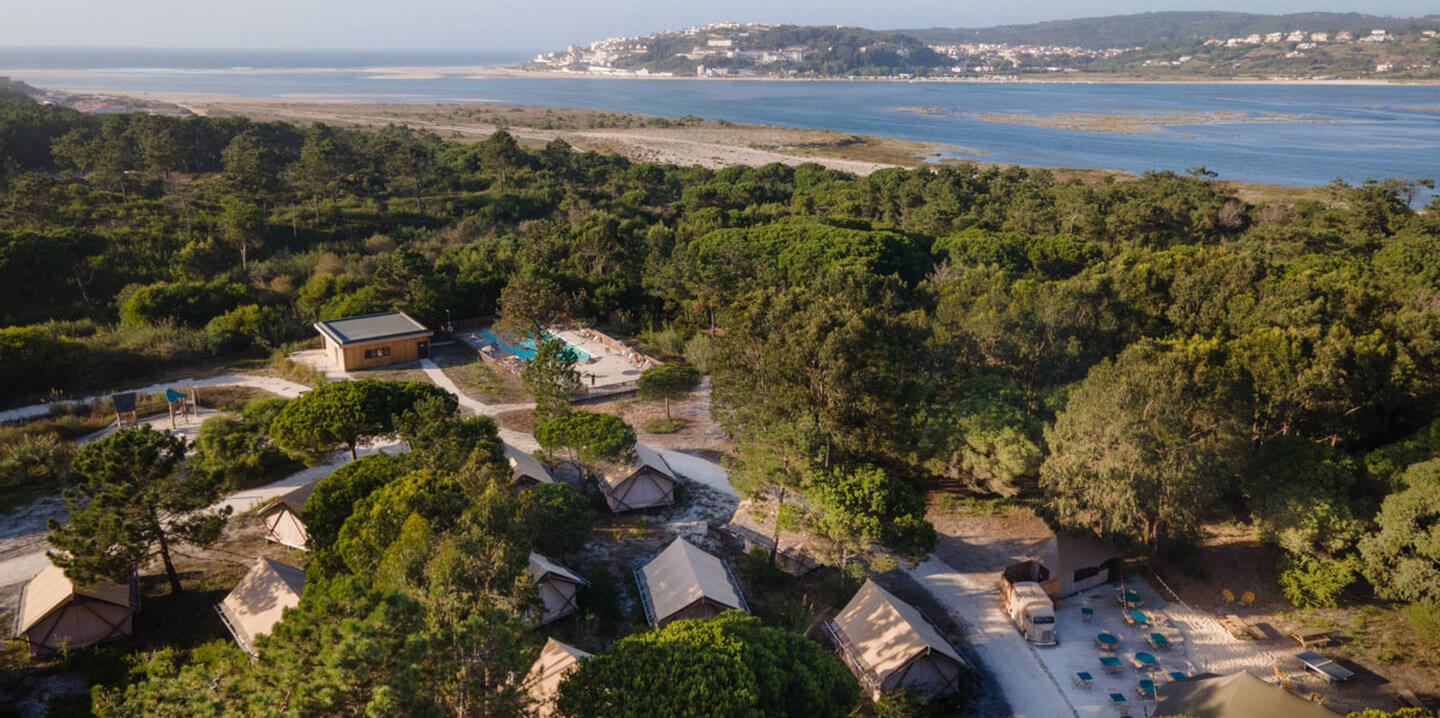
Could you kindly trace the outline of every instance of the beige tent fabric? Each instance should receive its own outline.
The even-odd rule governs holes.
[[[1223,676],[1202,676],[1163,684],[1157,687],[1157,715],[1184,715],[1190,718],[1253,718],[1257,716],[1270,716],[1290,718],[1335,718],[1336,714],[1323,706],[1289,693],[1282,687],[1270,684],[1245,671]]]
[[[278,496],[258,512],[266,527],[266,540],[306,551],[308,532],[301,518],[305,503],[319,483],[318,479]]]
[[[523,485],[543,483],[553,483],[554,479],[546,467],[531,454],[523,451],[507,443],[503,445],[503,450],[512,471],[512,477]]]
[[[934,651],[965,667],[969,665],[951,645],[915,608],[886,591],[872,580],[867,580],[860,590],[833,620],[834,627],[854,649],[854,657],[883,681],[888,674],[901,669],[918,656]]]
[[[666,461],[660,453],[638,442],[635,446],[635,460],[631,463],[615,467],[605,472],[603,478],[606,484],[613,489],[630,477],[647,469],[651,469],[671,481],[676,481],[677,477]]]
[[[580,661],[592,657],[589,653],[551,638],[546,641],[539,656],[528,673],[524,683],[535,708],[541,718],[547,718],[554,714],[554,703],[560,685],[568,674],[575,669]]]
[[[672,505],[674,498],[674,488],[677,478],[663,457],[658,452],[637,443],[634,463],[606,468],[603,474],[603,489],[607,503],[613,512],[627,511]]]
[[[576,595],[579,585],[589,585],[586,580],[571,570],[541,554],[532,551],[529,558],[528,570],[539,586],[540,595],[544,608],[539,620],[542,625],[574,613],[578,608]]]
[[[258,636],[267,634],[282,617],[284,609],[298,605],[303,592],[305,577],[303,570],[261,557],[247,574],[216,608],[223,621],[243,650],[255,654],[254,641]]]
[[[730,609],[748,610],[723,561],[688,542],[683,538],[678,538],[654,559],[639,570],[640,586],[649,610],[652,624],[659,625],[699,601],[706,600]]]
[[[134,608],[130,586],[105,583],[78,589],[59,566],[51,562],[24,587],[14,625],[14,636],[28,640],[35,648],[54,649],[62,643],[78,648],[130,633]]]

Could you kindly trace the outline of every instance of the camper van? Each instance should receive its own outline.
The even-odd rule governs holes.
[[[1053,599],[1044,584],[1055,582],[1049,579],[1049,570],[1037,562],[1031,561],[1009,567],[1002,573],[1001,589],[1004,606],[1011,619],[1025,638],[1032,643],[1043,646],[1056,645],[1058,641]]]

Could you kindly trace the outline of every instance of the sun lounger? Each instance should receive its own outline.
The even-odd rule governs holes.
[[[1087,672],[1077,672],[1072,679],[1072,681],[1077,688],[1090,689],[1093,685],[1093,676]]]
[[[1169,640],[1165,635],[1157,632],[1152,632],[1148,634],[1146,641],[1152,648],[1161,649],[1168,649],[1169,645]]]
[[[1129,711],[1125,696],[1120,693],[1111,692],[1109,696],[1112,705],[1120,716],[1129,716]]]
[[[1119,658],[1114,656],[1106,656],[1102,655],[1099,660],[1103,670],[1110,673],[1117,673],[1123,671],[1123,665]]]
[[[1355,676],[1354,672],[1317,653],[1308,651],[1296,654],[1296,658],[1302,662],[1308,669],[1315,672],[1327,683],[1343,682]]]
[[[1155,684],[1153,680],[1149,679],[1140,679],[1137,684],[1136,689],[1138,695],[1144,698],[1155,698]]]

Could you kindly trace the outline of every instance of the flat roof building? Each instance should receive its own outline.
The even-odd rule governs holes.
[[[314,327],[323,337],[325,354],[338,367],[346,371],[414,361],[430,356],[431,331],[405,312],[386,312],[317,322]]]
[[[738,585],[724,561],[681,538],[677,538],[653,560],[635,572],[647,620],[653,626],[660,627],[674,620],[711,618],[727,610],[748,611]]]

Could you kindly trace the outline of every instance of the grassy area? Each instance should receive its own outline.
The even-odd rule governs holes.
[[[660,417],[648,421],[645,425],[645,431],[652,434],[670,434],[675,433],[683,429],[686,425],[686,421],[681,418],[666,418]]]
[[[322,371],[311,366],[299,363],[289,358],[282,352],[276,352],[264,366],[263,373],[298,383],[313,387],[326,383],[327,379]]]
[[[436,361],[446,375],[466,394],[488,404],[524,403],[531,400],[516,376],[505,372],[498,372],[479,359],[472,359],[468,354],[452,350],[442,355],[437,351]]]

